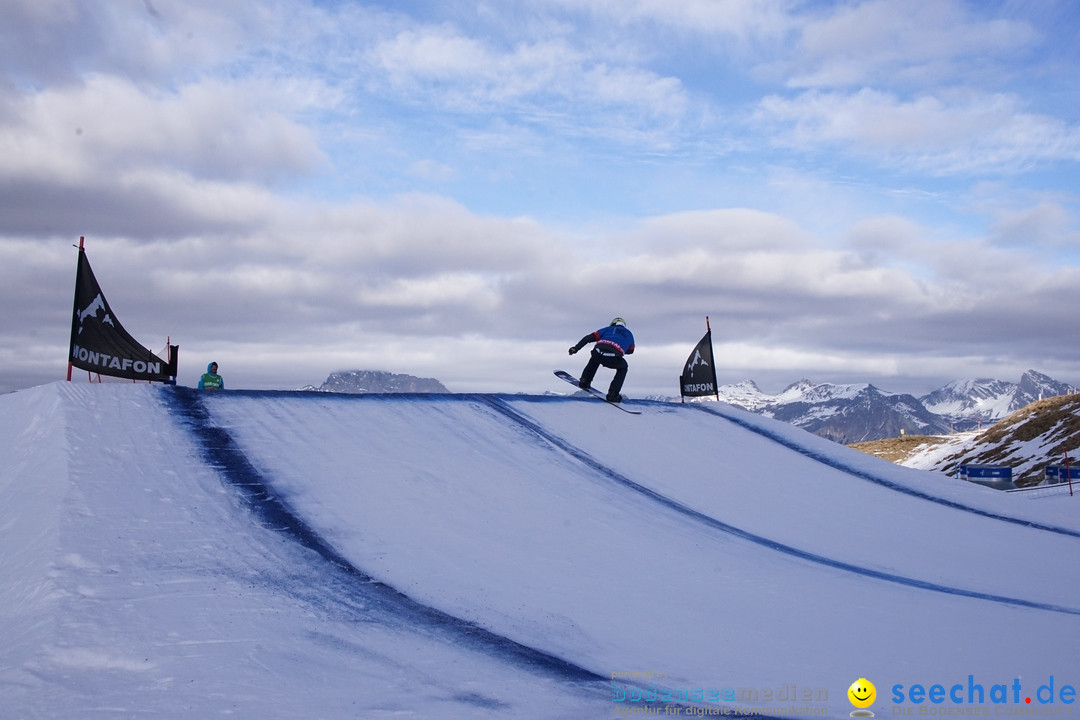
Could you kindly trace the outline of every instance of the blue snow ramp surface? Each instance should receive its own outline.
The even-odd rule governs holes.
[[[926,667],[964,666],[960,657],[925,651],[926,643],[960,648],[964,662],[988,663],[1005,648],[1030,647],[1034,636],[1053,646],[1060,624],[1077,628],[1079,606],[1069,579],[1080,566],[1076,521],[1060,508],[1030,503],[934,474],[904,470],[789,427],[729,410],[644,402],[641,417],[615,413],[602,404],[570,398],[478,395],[355,396],[251,392],[204,397],[208,424],[225,428],[283,503],[344,561],[420,605],[476,625],[529,651],[599,677],[657,667],[674,687],[704,687],[778,677],[779,655],[814,659],[812,672],[799,660],[784,674],[823,687],[841,687],[848,657],[864,657],[869,646],[926,654]],[[1049,668],[1056,661],[1042,649],[1028,661]]]
[[[876,715],[918,714],[916,686],[1008,687],[1010,714],[1039,706],[1051,684],[1059,710],[1080,681],[1079,638],[1080,513],[1068,497],[1034,501],[931,473],[903,469],[780,423],[718,404],[634,403],[641,415],[621,413],[591,398],[507,395],[353,395],[268,391],[197,392],[186,388],[60,383],[1,398],[0,479],[0,632],[7,642],[0,679],[6,709],[24,717],[208,716],[226,713],[247,717],[582,718],[639,715],[849,717],[847,689],[859,677],[877,684]],[[931,708],[952,714],[980,710],[971,702]]]
[[[170,407],[195,436],[207,462],[218,470],[227,484],[237,490],[258,522],[288,536],[332,565],[351,581],[353,597],[360,593],[366,602],[374,604],[409,623],[434,628],[449,634],[456,642],[472,644],[512,662],[524,664],[567,681],[588,681],[603,680],[600,676],[565,661],[524,646],[490,632],[474,623],[449,615],[430,606],[420,604],[386,584],[375,580],[329,545],[278,493],[269,480],[254,467],[226,430],[214,424],[202,401],[205,394],[185,388],[176,388],[164,395]]]

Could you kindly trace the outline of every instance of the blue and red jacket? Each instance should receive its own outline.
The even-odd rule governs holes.
[[[617,355],[632,354],[635,348],[635,342],[632,332],[626,327],[622,325],[611,325],[600,329],[582,338],[575,348],[579,349],[589,342],[595,342],[597,350],[604,353]]]

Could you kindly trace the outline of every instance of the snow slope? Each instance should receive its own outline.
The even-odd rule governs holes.
[[[183,388],[59,383],[0,398],[0,706],[13,717],[245,717],[588,718],[642,712],[690,715],[723,711],[843,717],[852,710],[845,690],[862,676],[878,685],[877,715],[926,709],[907,694],[913,685],[963,687],[933,710],[970,710],[985,686],[985,710],[1072,710],[1066,688],[1080,686],[1079,518],[1070,499],[1034,503],[934,474],[898,467],[769,419],[717,404],[638,403],[644,414],[632,417],[589,399],[490,395],[335,395],[289,392],[198,393]],[[991,688],[1015,682],[1018,702],[991,705]],[[668,704],[663,692],[689,697],[690,702]]]

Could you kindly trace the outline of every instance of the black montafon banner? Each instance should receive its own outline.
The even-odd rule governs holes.
[[[680,379],[681,393],[683,397],[697,397],[709,395],[715,395],[718,391],[713,355],[710,329],[694,349],[687,361]]]
[[[132,338],[116,318],[103,294],[90,266],[84,250],[80,246],[76,281],[69,353],[69,361],[72,366],[98,374],[137,380],[166,382],[177,375],[177,346],[169,346],[169,362],[164,361]]]

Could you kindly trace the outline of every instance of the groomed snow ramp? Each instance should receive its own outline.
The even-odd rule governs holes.
[[[0,696],[17,717],[239,716],[244,717],[577,718],[672,712],[848,717],[847,686],[863,676],[878,685],[877,716],[910,707],[909,687],[1021,684],[1028,697],[1052,681],[1058,710],[1069,708],[1061,687],[1080,685],[1079,521],[1075,502],[1025,500],[928,473],[906,470],[769,420],[716,404],[637,403],[644,413],[633,417],[590,399],[494,395],[341,395],[58,383],[0,398],[0,533],[0,638]],[[934,705],[932,709],[975,710],[972,703]]]

